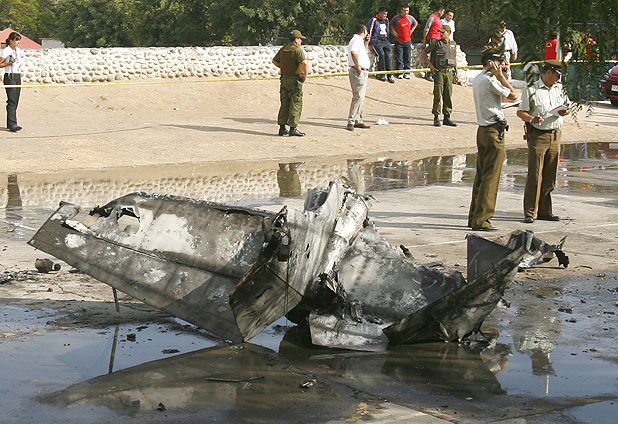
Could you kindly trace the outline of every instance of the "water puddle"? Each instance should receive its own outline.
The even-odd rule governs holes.
[[[312,346],[301,336],[303,330],[292,326],[282,318],[249,343],[238,346],[229,346],[190,325],[171,318],[165,323],[139,322],[96,328],[82,326],[76,329],[63,329],[51,324],[59,313],[51,309],[36,309],[4,303],[2,311],[0,354],[3,359],[1,403],[4,423],[24,422],[24,411],[29,411],[27,422],[96,422],[127,417],[151,421],[166,411],[188,418],[196,414],[213,419],[270,422],[289,418],[289,408],[294,409],[294,419],[306,422],[322,422],[349,417],[358,403],[358,393],[364,393],[369,401],[389,398],[418,407],[433,407],[427,393],[491,405],[498,398],[508,403],[509,396],[526,396],[543,403],[559,405],[570,398],[573,416],[595,418],[581,422],[600,423],[609,411],[615,410],[615,395],[618,391],[618,370],[615,366],[618,349],[610,335],[616,332],[615,303],[618,299],[618,278],[618,274],[585,280],[577,279],[513,288],[508,297],[512,302],[510,309],[502,309],[487,320],[484,332],[498,339],[492,348],[478,342],[465,346],[452,343],[439,343],[393,347],[384,353],[351,352]],[[599,313],[603,321],[601,333],[590,332],[590,328],[598,328]],[[591,307],[580,307],[583,296]],[[559,300],[561,308],[552,307],[552,300]]]

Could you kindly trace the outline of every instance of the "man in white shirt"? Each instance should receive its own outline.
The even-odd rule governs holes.
[[[503,98],[514,102],[517,98],[516,93],[505,77],[501,70],[501,64],[504,60],[501,46],[485,48],[482,52],[483,71],[473,80],[473,92],[478,126],[476,138],[477,148],[476,176],[473,185],[472,198],[468,218],[468,226],[475,231],[497,231],[490,221],[494,214],[501,171],[505,156],[505,131],[507,127],[501,104]]]
[[[349,73],[349,78],[353,96],[350,107],[346,129],[353,132],[355,128],[361,128],[365,129],[371,127],[363,122],[362,114],[364,102],[368,81],[368,73],[371,63],[367,53],[365,40],[368,34],[367,26],[359,23],[356,28],[356,32],[352,38],[348,46],[348,57],[350,66]]]
[[[511,30],[507,29],[507,24],[505,20],[501,20],[499,24],[499,32],[502,36],[504,41],[505,55],[507,66],[507,78],[511,80],[511,74],[510,63],[516,61],[518,56],[518,46],[513,33]]]
[[[454,12],[451,10],[449,10],[445,12],[444,16],[441,20],[443,26],[448,25],[451,29],[451,31],[450,40],[454,41],[455,25],[454,16]]]

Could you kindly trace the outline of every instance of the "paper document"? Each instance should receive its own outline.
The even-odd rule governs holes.
[[[565,111],[569,109],[570,108],[566,105],[560,105],[549,111],[549,113],[556,116],[560,116],[559,113],[561,111]]]
[[[520,100],[513,102],[505,102],[501,103],[502,110],[503,109],[518,106],[523,102]]]

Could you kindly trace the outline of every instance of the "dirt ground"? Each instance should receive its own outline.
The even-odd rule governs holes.
[[[431,104],[433,84],[423,79],[397,80],[393,85],[370,78],[364,115],[366,121],[373,125],[371,129],[349,132],[344,129],[351,96],[346,77],[310,78],[304,88],[304,109],[299,129],[307,134],[304,138],[277,137],[278,80],[240,81],[204,80],[200,82],[161,81],[137,85],[80,86],[76,87],[50,86],[23,89],[18,110],[19,123],[24,129],[18,133],[3,132],[0,140],[3,150],[1,172],[11,173],[38,172],[213,161],[277,159],[385,154],[389,152],[408,152],[419,151],[419,155],[452,153],[458,149],[474,150],[476,126],[471,87],[455,86],[453,119],[459,124],[456,128],[432,126]],[[567,117],[564,129],[564,141],[614,141],[609,106],[597,107],[594,115],[588,118],[579,113],[580,127]],[[509,146],[523,145],[521,121],[515,116],[515,107],[505,110],[512,127],[507,142]],[[388,125],[374,125],[379,118],[389,121]]]

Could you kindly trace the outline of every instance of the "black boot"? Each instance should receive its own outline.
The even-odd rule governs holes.
[[[434,115],[434,118],[433,125],[437,127],[441,126],[440,119],[439,121],[438,115]]]
[[[301,137],[305,135],[305,134],[301,132],[295,127],[291,127],[289,131],[289,136],[296,136]]]
[[[290,132],[286,129],[285,125],[281,125],[279,129],[278,135],[281,136],[288,135],[289,133]]]
[[[443,124],[447,126],[457,127],[456,126],[458,125],[452,121],[451,122],[450,116],[445,115],[444,117]]]

